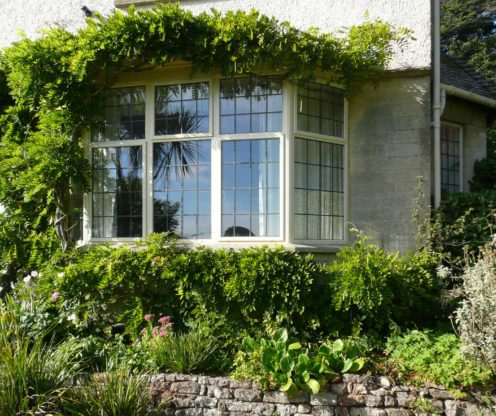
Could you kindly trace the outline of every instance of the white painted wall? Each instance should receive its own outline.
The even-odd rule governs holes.
[[[390,69],[419,68],[430,68],[431,54],[431,11],[430,0],[262,0],[182,0],[181,5],[196,12],[208,10],[214,7],[222,11],[255,8],[268,15],[276,17],[281,20],[287,20],[299,28],[319,27],[325,33],[365,21],[367,12],[370,19],[380,18],[400,27],[407,27],[411,29],[415,38],[403,51],[397,51]],[[30,37],[38,36],[42,28],[57,24],[74,30],[84,24],[84,15],[80,8],[85,4],[89,9],[106,14],[114,8],[114,0],[0,0],[0,47],[8,45],[18,38],[18,30],[22,30]]]

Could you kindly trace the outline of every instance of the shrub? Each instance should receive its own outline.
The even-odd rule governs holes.
[[[475,264],[466,266],[462,278],[463,299],[456,313],[456,320],[461,338],[464,343],[463,352],[469,357],[483,363],[496,372],[496,256],[493,239],[492,244],[487,244]]]
[[[442,317],[442,309],[439,296],[442,284],[435,272],[437,259],[424,251],[401,259],[396,253],[389,253],[372,244],[368,244],[365,237],[359,233],[357,240],[353,247],[345,247],[338,254],[338,261],[327,268],[332,276],[330,283],[332,307],[341,314],[340,322],[357,333],[364,331],[387,332],[391,320],[402,326],[423,325],[432,325],[434,317]],[[342,334],[347,328],[338,328]]]
[[[403,379],[422,383],[426,380],[443,385],[447,388],[466,387],[477,385],[486,385],[492,381],[492,374],[488,369],[464,358],[461,353],[461,340],[453,333],[438,333],[430,331],[423,331],[413,330],[402,335],[396,334],[390,337],[387,344],[388,361],[387,366]]]
[[[186,331],[188,321],[195,321],[206,332],[224,337],[225,345],[245,335],[255,335],[281,324],[285,324],[297,333],[308,331],[309,322],[316,320],[306,307],[316,302],[311,298],[313,281],[319,270],[310,257],[278,248],[273,249],[265,247],[242,250],[238,252],[223,250],[214,251],[208,248],[186,251],[181,251],[175,243],[162,235],[154,235],[146,243],[134,248],[103,245],[88,248],[86,252],[78,251],[60,258],[58,262],[47,266],[35,287],[40,298],[47,299],[58,311],[60,320],[67,324],[68,330],[79,335],[109,336],[120,323],[131,338],[136,339],[144,313],[159,314],[163,311],[169,311],[179,331]],[[50,300],[55,293],[56,299]]]
[[[443,254],[446,260],[454,266],[457,272],[461,271],[467,258],[466,253],[477,256],[481,247],[485,245],[491,238],[496,221],[496,191],[483,191],[479,192],[453,194],[447,197],[435,213],[432,234],[432,241],[434,249]]]

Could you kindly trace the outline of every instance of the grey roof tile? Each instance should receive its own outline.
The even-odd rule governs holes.
[[[480,75],[468,64],[460,60],[442,53],[441,60],[441,82],[445,84],[453,86],[492,99],[496,99],[496,86],[490,81],[484,78]]]

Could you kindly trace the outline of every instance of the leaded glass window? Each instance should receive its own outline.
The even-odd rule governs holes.
[[[344,137],[344,90],[315,82],[308,82],[298,86],[297,107],[297,130],[299,131],[319,134],[337,137]]]
[[[205,82],[177,84],[155,87],[155,135],[189,134],[194,133],[205,133],[209,131],[209,84]]]
[[[344,236],[344,145],[335,144],[314,140],[295,138],[295,239],[300,240],[342,240]]]
[[[225,79],[221,81],[220,87],[221,91],[220,100],[220,134],[244,133],[273,132],[282,130],[282,111],[283,85],[281,80],[266,78],[245,77],[243,78]]]
[[[109,147],[93,148],[92,153],[92,179],[93,183],[92,202],[92,235],[95,238],[142,237],[142,146],[130,146],[128,147]]]
[[[211,144],[210,140],[192,141],[156,142],[153,147],[153,200],[154,232],[172,232],[183,238],[190,239],[211,238],[211,232]]]
[[[260,140],[248,140],[226,141],[222,143],[222,237],[276,237],[280,235],[279,225],[280,213],[279,202],[280,198],[279,171],[279,139],[272,139]]]
[[[103,111],[103,120],[100,120],[99,126],[93,130],[92,140],[96,142],[132,140],[145,139],[145,87],[114,88],[108,92]]]
[[[461,170],[461,127],[443,123],[441,127],[441,191],[442,195],[445,195],[462,191],[461,190],[460,180]]]

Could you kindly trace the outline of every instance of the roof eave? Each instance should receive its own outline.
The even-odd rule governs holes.
[[[446,94],[458,97],[493,109],[496,109],[496,99],[488,97],[469,91],[463,89],[452,85],[441,83],[441,87],[446,93]]]

